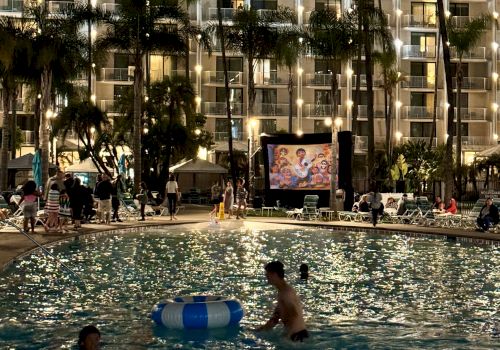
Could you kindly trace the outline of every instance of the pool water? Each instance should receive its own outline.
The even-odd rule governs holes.
[[[51,251],[81,275],[87,285],[87,291],[83,290],[71,275],[59,269],[52,259],[41,254],[34,254],[16,263],[0,275],[0,349],[74,349],[78,332],[85,324],[96,324],[101,331],[103,349],[374,349],[485,349],[500,348],[500,340],[494,329],[495,320],[500,325],[500,251],[498,247],[465,245],[450,241],[394,235],[373,235],[301,228],[273,229],[235,226],[226,230],[211,230],[205,225],[150,230],[142,233],[127,233],[84,238],[52,247]],[[239,327],[206,331],[190,331],[168,330],[154,324],[148,317],[151,307],[161,299],[187,294],[212,294],[239,298],[245,307],[246,314]],[[263,267],[265,263],[277,259],[285,263],[287,278],[301,296],[311,337],[302,345],[292,344],[283,338],[280,326],[271,332],[255,333],[253,329],[265,322],[272,312],[275,292],[266,282]],[[299,266],[302,262],[309,264],[311,274],[307,283],[299,279]]]

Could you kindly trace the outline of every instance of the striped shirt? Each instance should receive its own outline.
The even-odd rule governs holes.
[[[45,205],[45,211],[51,213],[58,213],[59,211],[59,191],[55,190],[50,190],[48,194],[47,201]]]

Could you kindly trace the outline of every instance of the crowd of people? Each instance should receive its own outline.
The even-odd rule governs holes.
[[[211,203],[213,207],[210,213],[211,218],[220,216],[220,213],[221,203],[223,203],[224,213],[228,215],[229,220],[233,214],[234,204],[236,201],[236,219],[245,218],[248,193],[244,186],[245,181],[239,177],[236,182],[236,191],[233,187],[231,181],[227,181],[226,186],[223,190],[218,181],[214,182],[210,190],[211,196]]]

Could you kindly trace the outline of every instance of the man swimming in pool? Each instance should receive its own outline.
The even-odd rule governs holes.
[[[258,328],[257,331],[269,330],[278,324],[280,320],[283,322],[287,336],[293,341],[301,341],[309,336],[308,332],[305,327],[303,316],[303,312],[301,303],[295,291],[284,279],[284,265],[279,261],[275,261],[268,263],[265,267],[267,280],[269,284],[273,285],[278,291],[278,304],[272,316],[266,324]]]

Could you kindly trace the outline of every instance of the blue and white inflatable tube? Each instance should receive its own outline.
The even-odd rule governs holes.
[[[244,310],[240,302],[235,299],[229,299],[219,296],[186,296],[176,298],[161,302],[153,307],[151,317],[157,324],[166,326],[167,328],[178,329],[199,329],[216,328],[237,325],[244,316]]]

